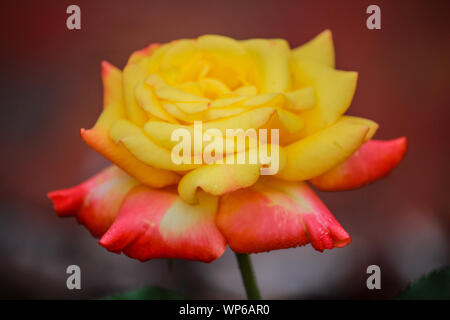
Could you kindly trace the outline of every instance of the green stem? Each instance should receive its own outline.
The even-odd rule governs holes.
[[[249,254],[243,254],[235,253],[238,263],[241,274],[245,289],[246,289],[247,297],[250,300],[260,300],[261,298],[252,265]]]

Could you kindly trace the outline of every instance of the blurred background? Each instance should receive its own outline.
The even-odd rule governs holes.
[[[214,33],[241,39],[257,37],[287,39],[294,49],[328,27],[333,32],[338,68],[359,71],[358,89],[348,113],[372,119],[381,124],[376,138],[383,139],[408,136],[409,149],[405,159],[388,178],[353,192],[320,193],[321,197],[353,239],[348,247],[319,253],[309,246],[254,255],[252,257],[263,296],[270,299],[325,298],[383,299],[395,297],[409,282],[434,269],[450,263],[449,147],[450,95],[450,2],[440,1],[283,1],[279,0],[239,1],[60,1],[9,1],[0,3],[0,89],[1,99],[0,136],[0,298],[63,299],[94,298],[147,285],[156,285],[178,291],[187,297],[217,299],[246,298],[233,253],[228,248],[225,255],[211,264],[175,260],[170,270],[166,260],[155,260],[143,263],[108,252],[74,219],[57,218],[46,195],[47,191],[76,185],[107,165],[106,161],[87,146],[79,136],[79,129],[91,127],[100,113],[102,101],[100,62],[106,60],[122,69],[130,53],[151,43]],[[81,7],[81,31],[69,31],[66,27],[66,7],[75,3]],[[68,290],[66,268],[73,263],[81,267],[82,290]],[[381,267],[381,290],[368,290],[366,268],[373,263]],[[381,30],[368,30],[366,9],[372,3],[381,7]]]

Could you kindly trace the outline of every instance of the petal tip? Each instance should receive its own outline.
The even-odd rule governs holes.
[[[323,36],[328,38],[331,39],[332,39],[332,33],[331,29],[326,29],[322,31]]]
[[[59,216],[71,216],[76,215],[77,210],[81,207],[85,193],[80,186],[77,186],[72,188],[52,191],[47,193],[47,197],[51,200],[55,211]]]
[[[101,63],[102,77],[105,78],[106,78],[110,71],[116,68],[113,65],[108,62],[104,60]]]

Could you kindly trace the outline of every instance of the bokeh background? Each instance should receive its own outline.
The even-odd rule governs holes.
[[[311,246],[252,255],[263,297],[275,299],[296,298],[373,299],[392,298],[410,282],[423,274],[450,263],[449,149],[450,91],[450,1],[290,1],[274,0],[242,1],[80,1],[8,1],[0,3],[0,100],[1,106],[0,129],[0,298],[64,299],[93,298],[146,285],[156,285],[176,290],[189,297],[214,299],[245,298],[234,255],[228,249],[224,256],[210,264],[176,260],[170,270],[166,260],[156,260],[143,263],[108,252],[97,244],[86,229],[71,219],[57,218],[46,195],[47,191],[77,184],[108,164],[105,160],[85,145],[79,136],[79,129],[91,127],[101,110],[102,94],[99,63],[104,59],[122,68],[131,52],[153,42],[166,42],[174,39],[212,33],[227,35],[239,39],[262,37],[286,38],[294,48],[327,28],[332,30],[335,43],[338,68],[359,71],[358,88],[349,113],[377,120],[381,127],[376,137],[383,139],[408,136],[409,148],[406,158],[389,177],[357,191],[319,194],[352,238],[352,243],[345,248],[318,253]],[[82,271],[82,290],[66,290],[66,266],[78,264]],[[366,267],[372,264],[380,265],[382,274],[382,289],[370,291],[366,288]],[[66,27],[66,7],[71,4],[80,5],[82,31],[69,31]],[[367,30],[366,25],[366,7],[377,3],[381,8],[382,30]]]

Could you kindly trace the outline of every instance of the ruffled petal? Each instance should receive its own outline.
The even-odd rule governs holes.
[[[111,166],[79,185],[71,188],[53,191],[48,193],[49,199],[53,202],[54,208],[57,214],[62,217],[71,216],[76,216],[78,222],[85,225],[95,237],[100,237],[106,232],[113,222],[119,210],[121,203],[129,190],[138,184],[138,181],[134,179],[115,166]]]
[[[297,183],[282,181],[271,178],[261,178],[255,185],[249,188],[239,190],[221,197],[219,207],[219,211],[216,221],[220,230],[224,235],[231,249],[240,253],[253,253],[294,247],[311,243],[316,250],[321,251],[335,247],[345,247],[351,240],[348,234],[337,221],[317,196],[306,183],[302,182]]]
[[[277,175],[283,179],[293,181],[302,181],[310,179],[323,173],[331,169],[351,156],[365,141],[369,128],[365,123],[355,122],[353,119],[341,118],[334,124],[314,134],[287,146],[285,149],[287,156],[287,162],[284,167]]]
[[[303,130],[303,136],[309,135],[333,123],[347,110],[351,103],[356,87],[358,74],[356,72],[336,70],[327,66],[308,60],[303,60],[293,64],[293,73],[295,81],[294,88],[301,88],[311,86],[315,88],[316,98],[316,103],[315,107],[305,111],[302,115],[305,119],[305,127]]]
[[[405,136],[397,139],[385,141],[377,140],[372,140],[366,143],[347,160],[333,169],[321,175],[310,180],[313,185],[320,190],[327,191],[333,191],[348,190],[360,187],[384,177],[388,175],[392,169],[396,167],[404,157],[407,147],[407,141]]]
[[[199,194],[199,204],[193,206],[186,203],[172,190],[157,190],[139,186],[132,190],[126,198],[114,223],[101,239],[100,244],[107,249],[116,253],[123,252],[130,257],[143,261],[154,258],[177,258],[210,262],[220,257],[225,249],[226,241],[215,225],[218,198],[204,193]]]

